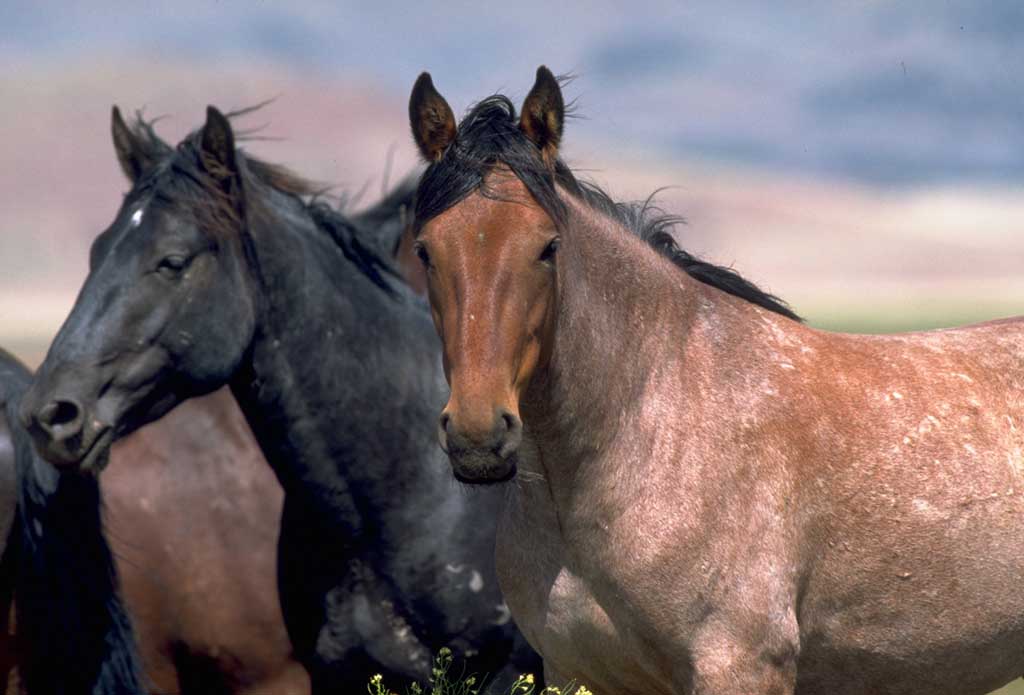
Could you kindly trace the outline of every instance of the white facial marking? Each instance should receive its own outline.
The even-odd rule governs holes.
[[[468,586],[472,592],[477,593],[483,589],[484,583],[482,576],[477,570],[473,570]]]
[[[499,626],[507,624],[511,619],[511,613],[506,604],[504,602],[496,605],[496,608],[498,615],[497,619],[493,620],[492,623]]]
[[[138,227],[141,223],[143,216],[143,209],[139,207],[132,215],[130,219],[130,223],[132,228]]]

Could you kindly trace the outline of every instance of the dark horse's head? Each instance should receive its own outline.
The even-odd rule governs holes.
[[[132,186],[112,224],[94,241],[90,255],[90,271],[74,307],[54,341],[32,387],[21,402],[20,417],[42,455],[57,466],[92,469],[115,439],[163,415],[182,401],[223,385],[235,371],[251,343],[256,321],[256,267],[246,225],[247,207],[244,171],[261,167],[263,175],[286,174],[237,154],[231,124],[221,112],[209,106],[205,125],[172,149],[140,118],[129,128],[115,106],[112,113],[112,134],[117,157]]]

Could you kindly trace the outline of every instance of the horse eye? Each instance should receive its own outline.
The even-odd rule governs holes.
[[[157,268],[158,272],[167,277],[173,277],[178,275],[188,265],[188,259],[182,256],[176,255],[164,257],[159,263]]]
[[[560,244],[560,238],[555,236],[545,247],[540,256],[539,260],[543,262],[552,262]]]
[[[414,248],[415,248],[415,253],[425,268],[430,266],[430,258],[429,254],[423,244],[417,243]]]

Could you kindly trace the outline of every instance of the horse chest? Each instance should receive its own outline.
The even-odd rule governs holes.
[[[519,514],[515,508],[504,515],[498,534],[497,555],[499,581],[512,614],[527,640],[544,658],[546,679],[550,685],[564,686],[570,679],[597,692],[634,693],[670,693],[669,676],[657,650],[652,650],[643,638],[644,632],[627,616],[609,611],[604,591],[596,591],[557,532],[557,523],[548,526],[538,522],[545,512],[531,504],[529,514]]]

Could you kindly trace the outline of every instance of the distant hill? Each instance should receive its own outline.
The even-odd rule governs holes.
[[[334,81],[260,66],[209,71],[168,68],[162,73],[134,74],[129,66],[111,65],[78,66],[4,78],[5,103],[19,104],[30,117],[15,120],[0,139],[0,326],[0,342],[35,362],[68,311],[86,272],[88,244],[113,218],[126,185],[116,164],[109,135],[109,108],[115,101],[127,112],[144,105],[148,116],[165,116],[156,128],[171,143],[201,123],[208,102],[228,111],[277,96],[277,100],[239,123],[240,129],[264,126],[257,135],[281,140],[252,140],[245,147],[272,161],[288,165],[307,177],[337,186],[336,192],[362,197],[355,206],[372,202],[381,193],[383,172],[390,160],[390,182],[395,182],[417,163],[408,133],[404,94],[383,93],[361,81],[341,76]],[[615,141],[579,141],[568,124],[566,157],[619,198],[643,198],[661,186],[660,205],[689,219],[678,233],[684,247],[735,268],[791,302],[796,310],[821,325],[870,329],[936,325],[1024,312],[1024,199],[1015,191],[963,187],[888,191],[837,182],[802,180],[767,169],[735,169],[707,161],[678,161],[663,153],[632,150]]]

